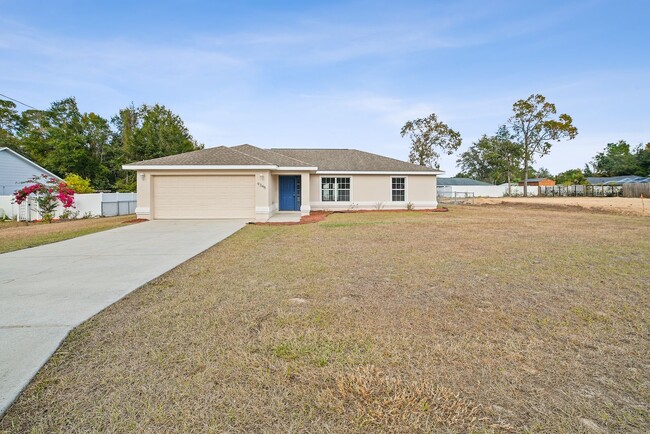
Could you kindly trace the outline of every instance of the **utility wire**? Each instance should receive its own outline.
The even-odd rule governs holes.
[[[32,106],[18,100],[10,97],[6,95],[0,93],[0,96],[6,98],[10,100],[18,103],[35,110],[40,110]]]

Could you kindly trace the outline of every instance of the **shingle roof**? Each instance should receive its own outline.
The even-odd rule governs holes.
[[[292,167],[315,167],[320,171],[360,172],[365,171],[410,172],[426,172],[439,173],[439,169],[433,169],[367,152],[351,149],[263,149],[250,145],[246,144],[232,147],[221,146],[128,164],[125,168],[132,166],[265,166]]]
[[[440,178],[440,176],[437,180],[437,186],[473,186],[492,185],[492,184],[485,182],[468,178]]]
[[[130,165],[140,166],[141,165],[152,166],[161,165],[159,166],[170,165],[252,165],[256,166],[263,165],[274,165],[274,164],[251,155],[234,149],[223,146],[210,148],[158,158],[131,163]]]
[[[646,183],[650,182],[650,177],[643,177],[632,175],[622,175],[624,176],[604,177],[587,177],[587,183],[595,185],[618,185],[628,183]]]
[[[304,167],[311,166],[310,164],[274,151],[263,149],[247,144],[235,146],[230,148],[247,154],[263,160],[275,165],[285,167]]]
[[[343,172],[354,171],[378,171],[397,172],[401,171],[416,172],[432,172],[437,173],[439,170],[413,164],[371,153],[352,149],[298,149],[272,148],[271,150],[278,153],[307,162],[312,165],[317,166],[319,171],[339,171]]]

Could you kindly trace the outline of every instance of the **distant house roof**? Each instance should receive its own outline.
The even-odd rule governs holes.
[[[244,168],[267,168],[271,170],[282,168],[297,168],[322,172],[392,172],[396,173],[415,172],[438,174],[445,173],[439,170],[417,165],[367,152],[351,149],[264,149],[247,144],[231,147],[222,146],[137,162],[125,165],[125,169],[140,169],[144,167],[161,168],[179,166],[210,166],[217,168],[239,167]]]
[[[528,182],[540,182],[542,181],[550,179],[548,178],[530,178],[529,177]]]
[[[492,184],[485,182],[472,179],[468,178],[437,178],[437,186],[475,186],[488,185],[492,185]]]
[[[628,183],[646,183],[650,182],[650,177],[643,177],[632,175],[622,175],[624,176],[604,177],[587,177],[587,183],[595,185],[618,185]]]

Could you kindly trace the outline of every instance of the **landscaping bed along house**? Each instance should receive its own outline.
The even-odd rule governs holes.
[[[454,206],[447,212],[377,212],[332,214],[313,224],[279,226],[250,224],[229,238],[127,296],[74,330],[0,421],[0,432],[312,432],[650,432],[650,219],[639,216],[496,205],[487,207]]]

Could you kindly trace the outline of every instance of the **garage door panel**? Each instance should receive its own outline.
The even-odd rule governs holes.
[[[153,180],[154,188],[153,195],[154,219],[200,219],[223,218],[254,218],[255,212],[255,187],[253,175],[239,176],[213,175],[197,176],[155,176]]]

